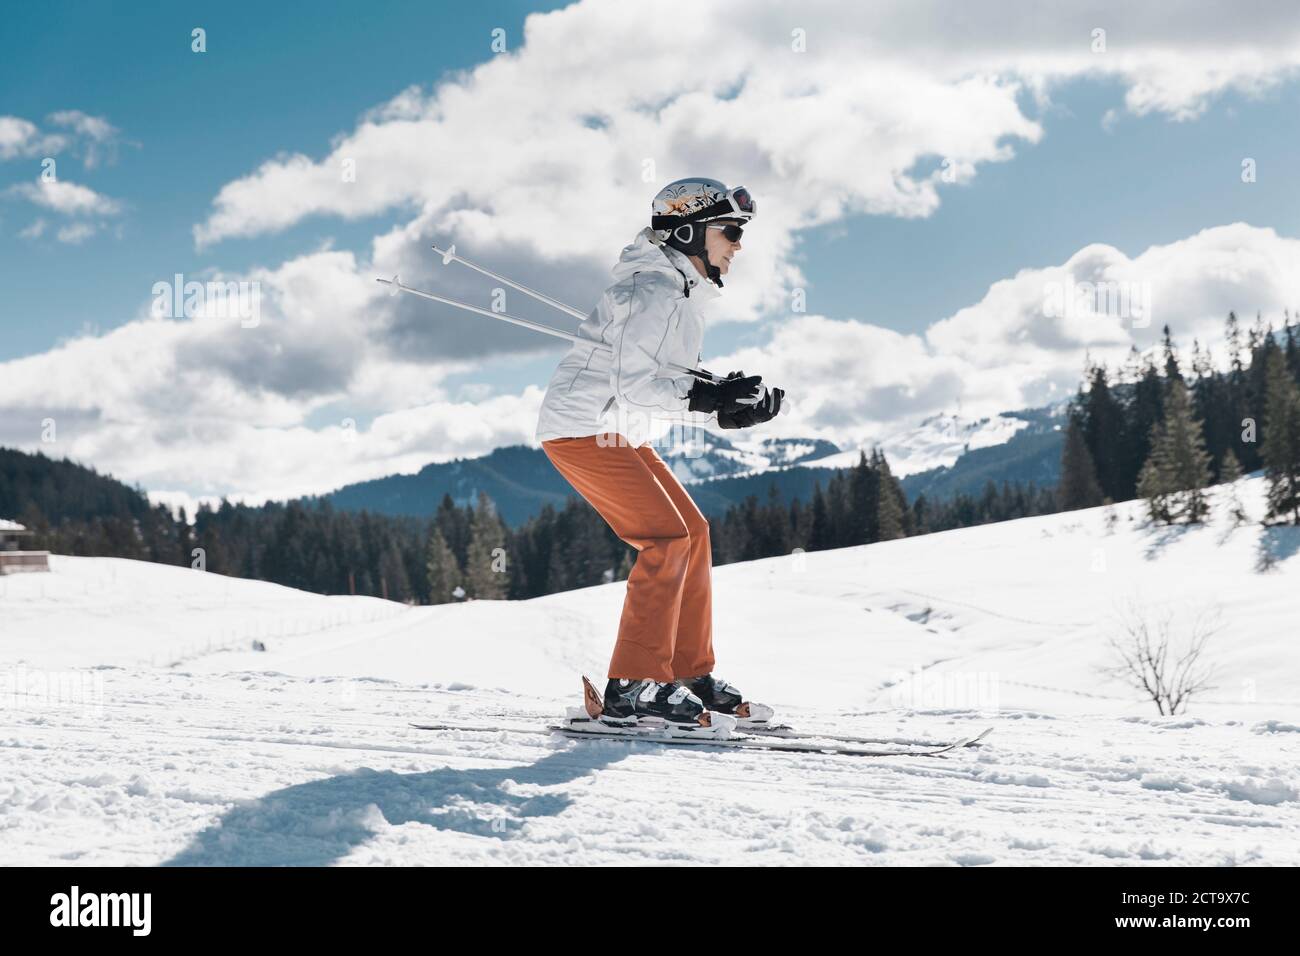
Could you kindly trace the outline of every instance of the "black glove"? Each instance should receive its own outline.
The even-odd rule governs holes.
[[[745,428],[769,421],[779,413],[784,395],[784,389],[764,386],[761,389],[760,402],[750,405],[745,405],[733,412],[718,411],[718,425],[724,429],[734,429]]]
[[[694,383],[688,395],[688,407],[690,411],[707,413],[718,412],[733,412],[750,405],[762,397],[761,376],[753,376],[745,377],[743,372],[733,372],[722,382],[711,382],[700,379]]]

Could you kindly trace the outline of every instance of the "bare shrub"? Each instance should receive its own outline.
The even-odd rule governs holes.
[[[1219,608],[1203,610],[1193,616],[1187,640],[1175,648],[1175,611],[1169,610],[1157,615],[1134,600],[1122,607],[1118,615],[1117,633],[1108,640],[1116,662],[1101,669],[1104,673],[1145,694],[1156,705],[1161,716],[1184,713],[1193,695],[1212,689],[1213,667],[1202,660],[1208,640],[1223,628]]]

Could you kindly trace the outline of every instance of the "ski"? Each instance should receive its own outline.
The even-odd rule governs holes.
[[[568,735],[596,732],[613,736],[627,736],[699,743],[705,740],[715,741],[738,735],[743,739],[747,734],[770,749],[782,749],[772,742],[778,740],[795,741],[788,749],[799,751],[827,751],[848,752],[855,744],[892,742],[862,737],[799,732],[786,725],[770,723],[775,710],[768,705],[746,702],[744,716],[716,714],[712,718],[730,725],[722,730],[706,726],[694,728],[683,727],[670,729],[655,721],[625,728],[611,725],[599,720],[603,710],[603,697],[593,682],[585,674],[582,678],[583,708],[570,708],[566,724],[557,729]],[[953,749],[975,745],[993,730],[990,726],[975,736],[952,743],[925,743],[917,744],[905,743],[907,750],[864,750],[861,755],[897,755],[905,753],[945,753]],[[815,745],[809,741],[823,741]]]
[[[894,744],[902,746],[933,747],[945,746],[942,742],[918,740],[912,741],[824,732],[800,731],[789,725],[775,725],[767,727],[742,725],[738,728],[744,733],[758,736],[794,740],[825,740],[850,744]],[[979,747],[981,743],[994,729],[991,725],[966,741],[964,747]]]
[[[542,727],[526,727],[502,725],[465,725],[438,723],[410,723],[411,728],[428,731],[458,731],[476,733],[511,733],[541,735],[557,735],[572,739],[615,740],[673,745],[702,746],[799,753],[818,753],[834,755],[872,757],[901,756],[938,756],[970,745],[989,732],[990,728],[974,738],[963,738],[947,744],[928,745],[923,747],[887,749],[864,748],[811,734],[811,739],[786,739],[734,731],[729,738],[687,734],[670,735],[659,725],[617,728],[592,720],[585,729],[580,729],[583,721],[576,721],[567,726],[555,724]],[[825,743],[814,743],[819,738]]]
[[[619,728],[604,725],[596,720],[585,721],[571,720],[567,725],[549,725],[547,731],[572,739],[591,739],[722,748],[867,757],[908,756],[938,756],[969,745],[974,738],[963,738],[944,745],[923,748],[871,749],[833,741],[819,743],[804,739],[788,740],[777,737],[767,737],[736,731],[725,737],[711,736],[690,732],[669,734],[659,726]]]
[[[444,723],[416,723],[412,722],[407,725],[414,729],[428,731],[459,731],[473,733],[497,734],[502,733],[533,734],[549,734],[548,730],[540,727],[532,726],[486,725],[468,725]]]
[[[758,725],[749,725],[739,722],[734,733],[759,737],[792,740],[821,740],[847,744],[890,744],[900,747],[934,748],[947,746],[947,742],[931,740],[912,740],[821,732],[800,731],[790,725],[782,724],[766,726]],[[500,724],[478,725],[443,723],[410,723],[411,728],[435,731],[458,731],[482,733],[549,733],[544,728],[532,726],[504,725]],[[967,740],[965,747],[980,747],[983,741],[995,728],[988,727]],[[552,715],[540,714],[489,714],[488,716],[507,716],[517,719],[535,719],[540,721],[552,719]]]
[[[699,725],[674,725],[660,719],[648,718],[629,724],[600,719],[604,708],[603,696],[591,680],[582,676],[583,706],[569,708],[564,723],[548,725],[544,728],[500,725],[478,726],[447,724],[411,724],[415,729],[492,733],[532,733],[555,734],[572,739],[605,739],[757,750],[871,757],[902,756],[938,756],[964,747],[975,746],[994,729],[989,727],[973,736],[946,743],[918,742],[897,742],[858,736],[796,731],[787,725],[767,723],[774,710],[766,705],[753,705],[762,716],[757,719],[705,712]],[[859,745],[896,743],[892,748],[864,747]]]

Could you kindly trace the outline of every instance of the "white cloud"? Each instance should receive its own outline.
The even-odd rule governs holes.
[[[54,418],[59,441],[49,452],[81,459],[128,480],[192,495],[229,493],[248,500],[323,492],[352,481],[416,470],[430,461],[483,454],[504,444],[531,443],[543,390],[532,384],[516,395],[443,387],[447,376],[475,368],[474,362],[442,359],[393,345],[391,298],[357,278],[358,265],[351,253],[323,250],[274,270],[260,270],[244,278],[262,283],[262,315],[256,329],[211,316],[186,319],[139,319],[101,336],[86,335],[41,355],[0,364],[0,444],[38,448],[43,419]],[[905,335],[867,322],[804,314],[778,318],[767,343],[708,360],[714,370],[744,369],[788,390],[793,412],[767,425],[764,432],[863,444],[906,421],[960,408],[966,415],[980,415],[1062,399],[1075,392],[1086,351],[1117,363],[1134,343],[1142,350],[1155,344],[1166,321],[1185,351],[1194,337],[1217,344],[1227,311],[1275,316],[1300,302],[1300,241],[1239,223],[1210,229],[1130,258],[1110,246],[1090,244],[1059,265],[1023,271],[993,284],[979,301],[933,324],[922,334]],[[1143,283],[1151,289],[1151,322],[1140,328],[1130,319],[1081,312],[1052,316],[1044,314],[1053,290],[1071,283]],[[443,315],[427,325],[434,337],[456,320]]]
[[[440,85],[427,96],[412,88],[372,111],[319,162],[301,154],[270,161],[220,190],[208,220],[194,229],[199,244],[279,230],[315,213],[355,217],[411,204],[435,227],[447,228],[476,213],[488,213],[478,237],[528,241],[544,256],[557,219],[580,210],[591,229],[569,252],[597,255],[644,213],[648,184],[640,180],[643,159],[656,160],[655,184],[701,168],[735,171],[765,199],[764,225],[776,233],[858,211],[908,216],[929,214],[939,201],[925,157],[944,157],[967,166],[1010,158],[1010,140],[1036,141],[1042,131],[1020,111],[1015,95],[1025,87],[1043,97],[1053,83],[1080,76],[1115,76],[1125,84],[1128,110],[1191,119],[1224,90],[1260,93],[1293,73],[1300,62],[1300,9],[1278,3],[1232,19],[1202,4],[1162,4],[1157,11],[1114,2],[1071,11],[1016,1],[961,17],[943,2],[803,3],[796,11],[779,3],[661,3],[650,16],[643,7],[588,2],[527,18],[524,44]],[[794,29],[806,31],[807,51],[793,53],[789,39]],[[1092,34],[1097,27],[1108,29],[1106,52],[1094,52]],[[344,161],[356,161],[357,182],[343,182]]]
[[[0,116],[0,159],[27,157],[53,158],[68,148],[80,154],[87,169],[95,167],[106,157],[115,159],[120,131],[105,118],[88,114],[78,110],[64,110],[49,114],[48,123],[67,129],[67,133],[42,133],[34,123],[16,116]],[[57,178],[45,179],[46,174],[57,173],[58,167],[51,162],[49,170],[42,161],[42,175],[39,179],[9,186],[0,196],[22,199],[64,216],[84,217],[82,221],[66,224],[55,231],[55,238],[63,244],[80,244],[105,227],[104,219],[121,214],[122,202],[99,193],[87,186]],[[20,238],[34,241],[45,235],[47,224],[44,219],[39,218],[18,233]]]
[[[47,223],[45,219],[39,217],[18,233],[20,238],[32,240],[40,238],[44,233],[47,227]]]
[[[88,462],[128,480],[195,495],[230,493],[251,500],[323,491],[346,482],[419,467],[433,460],[483,454],[500,445],[531,440],[542,393],[535,385],[520,395],[476,395],[469,401],[449,398],[442,379],[471,369],[468,361],[406,354],[390,345],[388,299],[375,284],[357,281],[357,264],[350,253],[323,250],[272,270],[257,270],[239,278],[212,273],[203,280],[258,282],[261,309],[254,327],[211,311],[179,319],[150,317],[153,302],[141,302],[141,317],[101,335],[88,332],[42,354],[0,363],[0,445],[34,448]],[[50,447],[40,442],[46,419],[53,419],[57,441]]]
[[[93,168],[106,158],[111,161],[116,159],[120,130],[103,117],[90,115],[78,110],[63,110],[51,114],[47,119],[51,124],[71,129],[77,136],[77,140],[84,151],[84,163],[87,168]]]
[[[24,199],[37,206],[76,220],[60,226],[53,235],[58,242],[69,245],[77,245],[97,234],[105,225],[105,220],[120,213],[123,205],[118,201],[98,193],[86,186],[61,180],[39,181],[15,184],[4,191],[3,196]],[[47,224],[43,218],[39,218],[19,233],[20,237],[33,242],[45,235]]]
[[[0,116],[0,159],[6,160],[23,157],[50,155],[58,152],[67,145],[67,138],[57,135],[42,134],[36,125],[29,121],[16,116]]]
[[[66,110],[53,113],[47,119],[55,125],[69,127],[79,134],[99,143],[107,142],[119,135],[119,130],[103,117],[92,116],[78,110]]]
[[[1035,142],[1042,130],[1017,107],[1018,82],[989,73],[950,77],[915,69],[898,55],[861,62],[832,55],[796,54],[743,16],[727,17],[719,6],[681,6],[693,27],[670,15],[649,17],[637,7],[581,4],[527,20],[525,44],[515,53],[498,56],[426,94],[412,88],[370,112],[320,160],[300,154],[273,159],[218,191],[210,216],[193,231],[200,248],[221,240],[279,231],[316,214],[357,218],[395,209],[412,211],[407,229],[482,250],[506,244],[543,263],[582,263],[603,268],[648,215],[649,198],[663,182],[701,170],[743,182],[761,198],[761,217],[748,238],[726,318],[744,320],[780,305],[786,288],[803,279],[791,260],[796,230],[859,212],[922,217],[938,207],[938,159],[947,158],[968,174],[979,164],[1010,159],[1013,141]],[[345,165],[355,169],[355,182],[344,181]],[[833,15],[820,13],[828,30]]]
[[[56,156],[69,148],[82,156],[86,168],[93,168],[106,158],[115,160],[121,132],[105,118],[74,109],[54,112],[47,117],[48,124],[66,129],[67,133],[45,133],[34,123],[18,116],[0,116],[0,160],[28,157]]]
[[[749,321],[781,308],[791,287],[805,284],[794,256],[799,230],[857,214],[927,217],[939,206],[944,162],[960,184],[974,179],[981,164],[1011,160],[1015,147],[1038,142],[1043,129],[1021,106],[1026,98],[1045,109],[1055,84],[1081,77],[1112,77],[1124,84],[1129,112],[1192,119],[1224,91],[1261,92],[1294,73],[1300,58],[1300,8],[1270,4],[1227,24],[1222,13],[1191,2],[1144,10],[1116,0],[1071,11],[1016,1],[958,17],[949,4],[912,0],[847,6],[837,3],[659,3],[651,16],[637,5],[584,2],[526,19],[523,42],[426,90],[410,88],[367,112],[319,158],[299,153],[270,159],[217,192],[209,216],[192,230],[198,246],[281,231],[316,215],[356,218],[395,211],[406,220],[392,235],[461,241],[463,249],[494,250],[507,245],[519,263],[601,271],[646,216],[649,197],[662,182],[702,172],[748,185],[760,199],[761,215],[749,233],[721,321]],[[1107,30],[1106,52],[1094,52],[1093,30]],[[805,31],[806,53],[791,48],[795,30]]]
[[[79,244],[94,235],[97,229],[93,224],[82,222],[77,222],[59,228],[55,234],[58,241],[67,244]]]
[[[20,183],[9,187],[7,194],[25,199],[30,202],[64,215],[75,216],[87,216],[91,215],[110,216],[120,212],[121,204],[116,200],[102,195],[83,185],[60,180],[39,180],[34,182]]]
[[[321,156],[275,156],[219,190],[194,236],[198,246],[281,231],[314,216],[362,217],[397,211],[397,222],[373,239],[369,262],[328,248],[238,278],[262,284],[263,319],[254,330],[216,319],[137,319],[101,337],[83,336],[42,355],[0,364],[0,442],[33,447],[43,416],[59,422],[58,451],[138,482],[187,494],[288,495],[314,491],[532,438],[541,390],[494,396],[472,388],[448,395],[443,382],[494,354],[555,347],[512,327],[378,292],[372,276],[393,274],[477,302],[487,293],[482,278],[432,261],[429,240],[451,241],[499,271],[579,305],[595,300],[617,251],[646,217],[654,189],[679,175],[707,173],[749,185],[762,204],[717,320],[755,320],[785,308],[789,287],[805,284],[795,260],[799,230],[862,213],[921,218],[940,206],[944,159],[965,183],[1043,135],[1028,106],[1045,109],[1056,84],[1079,77],[1111,77],[1124,84],[1128,112],[1192,120],[1227,90],[1256,95],[1293,74],[1300,59],[1300,10],[1279,3],[1230,19],[1205,4],[1164,4],[1141,9],[1113,1],[1070,11],[1021,2],[959,14],[952,5],[917,1],[863,4],[665,3],[654,7],[589,1],[527,19],[522,44],[429,90],[412,88],[368,111]],[[1227,309],[1276,311],[1295,304],[1296,241],[1237,223],[1129,257],[1108,246],[1088,246],[1057,267],[1026,270],[993,285],[982,299],[914,336],[826,316],[782,317],[770,342],[733,355],[734,363],[789,389],[795,413],[769,426],[779,432],[861,441],[886,422],[961,407],[976,414],[1038,403],[1074,391],[1085,347],[1101,358],[1148,344],[1166,319],[1180,340],[1215,338]],[[1153,294],[1151,328],[1075,311],[1045,316],[1048,286],[1086,280],[1147,282]],[[22,195],[66,215],[116,202],[83,187],[37,198],[29,184]],[[0,118],[0,155],[31,155],[41,134],[33,124]],[[66,110],[50,119],[91,146],[117,137],[85,115]],[[1090,49],[1096,27],[1107,29],[1107,52]],[[511,292],[508,310],[521,315],[534,306]],[[807,53],[790,49],[795,29],[807,31]]]
[[[1074,393],[1080,381],[1085,352],[1116,367],[1135,345],[1141,352],[1157,344],[1167,323],[1186,360],[1194,338],[1215,348],[1222,366],[1222,325],[1231,309],[1248,321],[1259,311],[1279,326],[1283,310],[1295,312],[1300,300],[1300,240],[1279,236],[1274,230],[1237,223],[1204,230],[1170,244],[1153,246],[1132,259],[1102,243],[1084,247],[1059,266],[1024,270],[991,286],[981,300],[931,325],[923,335],[904,335],[867,323],[812,315],[780,318],[768,343],[709,360],[712,365],[762,374],[767,382],[788,389],[792,412],[770,424],[773,434],[824,437],[853,444],[865,443],[904,420],[957,410],[974,417],[1060,400]],[[1076,293],[1072,309],[1055,307],[1065,289]],[[1144,315],[1126,307],[1143,303],[1149,290],[1149,312]],[[1092,312],[1080,306],[1084,298],[1101,308]],[[1104,296],[1133,291],[1132,299]],[[1078,295],[1090,288],[1103,297]]]

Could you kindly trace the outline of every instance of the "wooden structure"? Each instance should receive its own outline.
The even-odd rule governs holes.
[[[0,575],[33,571],[49,571],[49,551],[41,551],[21,550],[22,539],[33,534],[22,525],[12,520],[0,518]]]

